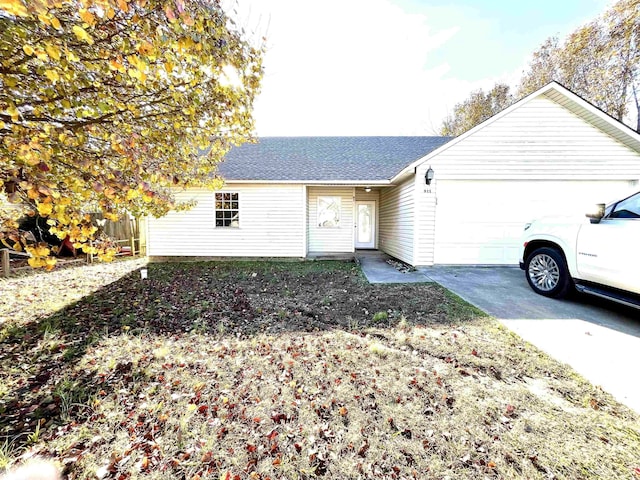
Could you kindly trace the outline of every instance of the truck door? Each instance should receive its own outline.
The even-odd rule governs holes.
[[[640,294],[640,192],[613,205],[602,220],[596,224],[586,224],[582,226],[578,234],[577,245],[577,267],[580,279],[597,283]]]

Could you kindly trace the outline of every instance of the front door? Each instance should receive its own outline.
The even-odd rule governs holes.
[[[355,247],[359,249],[375,248],[375,227],[376,223],[375,218],[375,201],[357,201],[356,204]]]

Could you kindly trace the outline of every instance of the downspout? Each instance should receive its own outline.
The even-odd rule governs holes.
[[[307,185],[303,184],[301,193],[302,197],[302,243],[301,248],[302,258],[306,258],[308,251],[308,206],[307,189]]]

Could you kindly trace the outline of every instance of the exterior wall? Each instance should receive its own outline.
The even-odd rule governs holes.
[[[414,180],[412,176],[395,187],[382,189],[380,195],[379,218],[379,249],[409,264],[414,264],[414,229],[415,205],[414,194],[415,190]]]
[[[307,207],[308,211],[307,224],[308,253],[346,253],[354,251],[354,199],[355,195],[353,187],[340,187],[336,186],[318,187],[307,186],[308,196]],[[335,228],[319,227],[317,219],[318,196],[336,196],[341,198],[341,211],[340,226]]]
[[[479,130],[418,166],[415,174],[417,213],[416,265],[431,265],[434,261],[434,245],[437,232],[435,211],[438,203],[438,181],[457,180],[527,180],[531,181],[612,180],[622,180],[631,181],[640,179],[640,154],[615,140],[574,113],[545,96],[539,96]],[[435,180],[430,189],[425,187],[424,176],[430,165],[435,170]],[[495,182],[495,189],[507,183]],[[509,194],[505,193],[504,201],[509,201]]]
[[[363,188],[359,187],[356,190],[355,197],[356,201],[375,201],[375,243],[374,248],[379,248],[379,217],[380,195],[380,191],[372,189],[372,192],[365,192]],[[357,223],[357,217],[356,220]]]
[[[428,166],[413,177],[415,188],[416,214],[415,217],[415,260],[414,265],[433,265],[434,261],[434,253],[436,214],[436,204],[437,202],[435,192],[437,180],[432,181],[431,185],[427,186],[425,182],[425,174]]]
[[[215,227],[215,192],[204,189],[195,189],[177,194],[178,199],[184,201],[194,199],[198,204],[190,210],[181,212],[172,212],[161,218],[148,218],[148,256],[257,257],[302,257],[304,249],[304,201],[302,185],[268,185],[232,184],[226,186],[221,192],[239,192],[239,228]]]
[[[0,209],[9,212],[20,212],[25,209],[25,206],[20,204],[11,203],[8,199],[4,193],[0,193]]]
[[[378,202],[380,197],[380,190],[373,190],[373,188],[371,192],[365,192],[363,188],[357,186],[355,194],[355,201],[374,201]]]
[[[430,161],[437,179],[485,179],[489,180],[508,179],[535,180],[539,179],[560,180],[617,180],[640,179],[640,155],[617,141],[570,111],[544,96],[535,98],[501,118],[489,124],[465,139],[445,150]],[[429,166],[428,162],[418,166],[417,176],[423,178]]]

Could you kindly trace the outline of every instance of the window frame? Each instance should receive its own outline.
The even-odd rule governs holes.
[[[640,191],[614,203],[609,207],[607,208],[608,212],[606,214],[606,218],[609,219],[632,220],[639,220],[640,216],[638,217],[616,216],[615,213],[618,212],[617,208],[622,204],[628,201],[632,200],[636,201],[636,198],[640,198]],[[639,215],[634,212],[629,210],[629,212],[635,215]]]
[[[240,192],[236,191],[230,191],[225,190],[214,192],[214,228],[229,229],[238,229],[241,227],[240,214],[241,196]],[[237,226],[231,225],[217,225],[218,220],[217,215],[217,211],[224,212],[236,212],[237,219]],[[231,208],[225,209],[224,207],[219,209],[217,206],[218,202],[222,203],[224,206],[224,202],[228,202],[230,203],[235,201],[238,204],[236,209]],[[224,195],[230,195],[229,199],[227,200],[224,199]],[[232,195],[236,195],[238,200],[233,200]],[[219,194],[223,196],[221,200],[217,198]],[[225,218],[222,218],[223,223],[224,222]]]
[[[342,216],[342,197],[338,195],[318,195],[316,203],[316,227],[326,229],[337,229],[341,228]],[[322,199],[326,199],[328,198],[337,200],[338,208],[338,213],[337,224],[333,226],[322,225],[320,221],[320,215],[321,211],[320,204]]]

